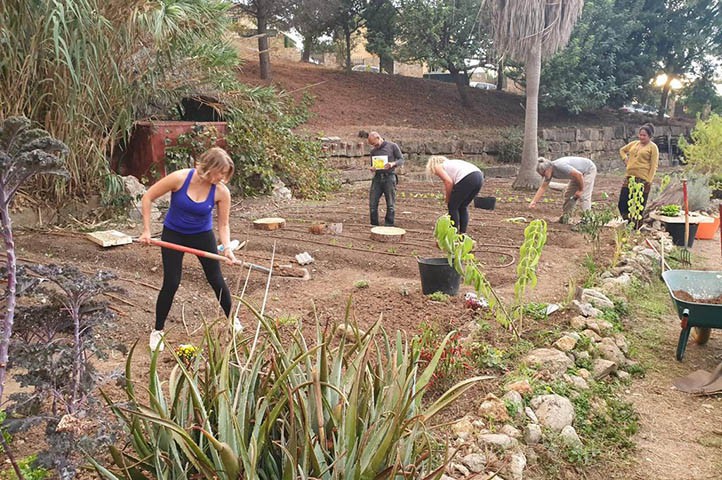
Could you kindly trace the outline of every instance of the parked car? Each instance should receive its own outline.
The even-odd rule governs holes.
[[[361,72],[380,73],[380,68],[372,65],[368,65],[360,64],[352,67],[352,71]]]
[[[496,89],[496,85],[491,83],[481,82],[469,82],[469,86],[475,88],[486,90],[492,90]]]

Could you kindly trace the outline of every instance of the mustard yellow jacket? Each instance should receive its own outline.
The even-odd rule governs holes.
[[[658,167],[659,159],[659,153],[657,145],[650,141],[645,147],[637,140],[629,143],[620,149],[620,155],[622,159],[626,161],[626,175],[641,179],[647,182],[652,182]]]

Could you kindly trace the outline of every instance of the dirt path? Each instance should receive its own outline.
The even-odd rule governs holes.
[[[690,341],[683,362],[677,362],[674,357],[679,333],[679,321],[668,296],[664,294],[649,300],[667,302],[659,307],[661,316],[656,319],[652,318],[634,328],[634,339],[638,345],[642,362],[648,367],[644,379],[634,381],[626,395],[640,415],[640,430],[636,437],[637,451],[629,468],[613,478],[636,479],[674,480],[722,479],[722,396],[710,397],[695,397],[678,391],[672,387],[672,381],[697,369],[712,370],[722,359],[722,333],[718,330],[713,330],[710,340],[706,346],[697,346]],[[721,270],[719,232],[714,240],[695,241],[693,251],[693,268],[704,270]]]

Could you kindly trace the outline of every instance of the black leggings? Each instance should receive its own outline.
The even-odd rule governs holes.
[[[169,312],[176,292],[180,284],[182,273],[183,252],[166,248],[161,248],[164,278],[163,284],[157,300],[155,330],[163,330],[166,319]],[[226,316],[230,315],[232,302],[230,292],[222,275],[219,261],[211,259],[198,257],[202,266],[207,279]],[[162,233],[161,240],[217,254],[216,240],[212,230],[196,234],[183,234],[164,227]]]
[[[450,195],[448,205],[449,214],[457,229],[458,233],[466,233],[469,220],[468,210],[468,206],[479,192],[482,186],[483,180],[483,176],[481,172],[475,171],[466,176],[454,186]]]

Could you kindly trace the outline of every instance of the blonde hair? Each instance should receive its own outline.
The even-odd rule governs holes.
[[[223,149],[219,147],[213,147],[204,152],[197,161],[196,169],[200,177],[205,179],[208,173],[213,172],[228,172],[224,180],[229,181],[232,177],[234,173],[235,167],[234,163],[229,154]]]
[[[443,164],[448,158],[444,156],[438,155],[430,156],[427,162],[425,170],[427,179],[431,179],[435,172],[435,168],[439,165]]]

